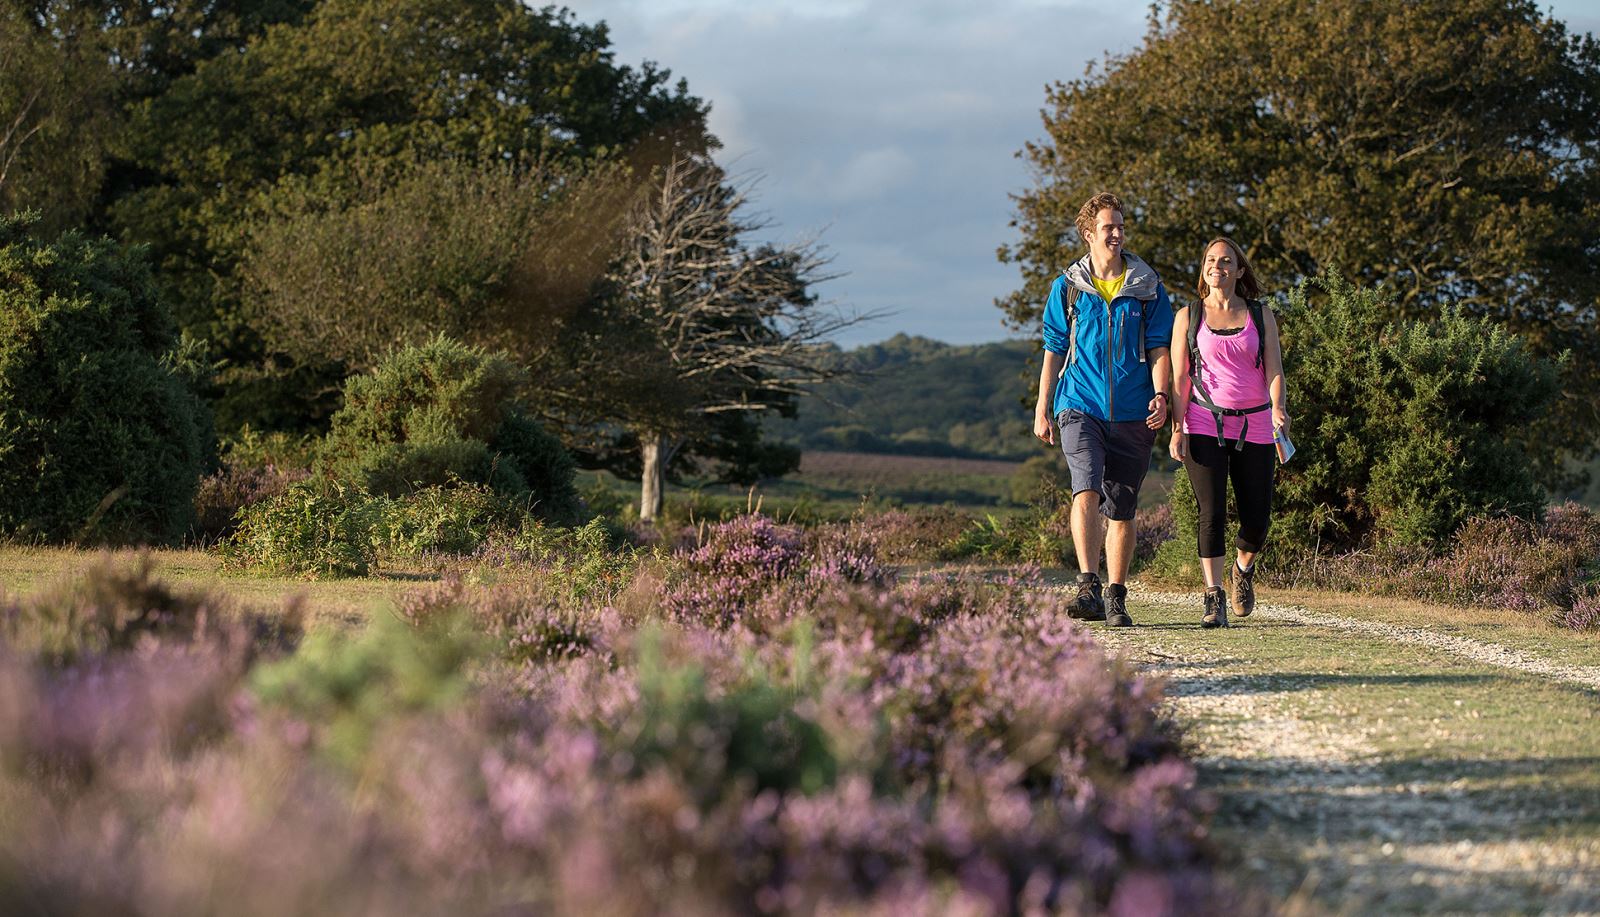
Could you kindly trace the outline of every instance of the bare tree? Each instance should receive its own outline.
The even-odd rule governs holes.
[[[730,181],[724,171],[706,159],[677,159],[662,170],[659,182],[634,210],[629,245],[612,274],[623,318],[631,324],[630,350],[617,357],[629,363],[629,392],[614,416],[637,437],[642,476],[640,519],[653,521],[661,507],[666,470],[680,449],[715,426],[720,415],[792,410],[794,399],[813,386],[844,374],[822,345],[835,332],[876,316],[845,312],[818,301],[811,288],[839,275],[829,272],[830,259],[814,239],[791,245],[746,245],[745,238],[771,225],[747,210],[755,180]]]

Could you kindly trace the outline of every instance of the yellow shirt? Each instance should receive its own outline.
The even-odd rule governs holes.
[[[1112,302],[1120,292],[1126,279],[1126,270],[1121,275],[1109,280],[1102,280],[1091,275],[1091,281],[1094,287],[1108,304]]]

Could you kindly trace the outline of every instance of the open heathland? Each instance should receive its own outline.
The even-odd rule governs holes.
[[[315,900],[404,902],[415,912],[480,912],[514,902],[556,911],[634,912],[665,900],[706,912],[844,907],[881,914],[911,908],[982,913],[1041,894],[1065,912],[1520,912],[1585,913],[1600,907],[1600,637],[1506,611],[1265,588],[1256,615],[1222,632],[1198,629],[1198,595],[1135,587],[1131,630],[1067,621],[1067,573],[998,567],[883,567],[863,525],[809,532],[750,517],[710,529],[675,553],[637,554],[626,577],[606,585],[515,555],[375,577],[319,582],[238,574],[199,551],[109,557],[67,550],[0,550],[10,694],[4,778],[8,817],[6,901],[47,900],[51,913],[90,913],[112,893],[170,913],[214,913],[219,901],[250,897],[256,913],[284,913]],[[1120,851],[1098,872],[1084,843]],[[302,853],[265,863],[250,852],[269,847]],[[60,864],[98,862],[92,881]],[[243,822],[227,806],[254,798]]]

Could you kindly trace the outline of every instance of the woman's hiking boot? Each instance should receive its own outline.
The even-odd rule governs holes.
[[[1077,595],[1069,609],[1069,617],[1090,621],[1106,621],[1105,604],[1103,600],[1101,583],[1096,573],[1080,573],[1077,579]]]
[[[1232,566],[1232,585],[1231,608],[1236,615],[1241,618],[1249,617],[1253,611],[1255,601],[1253,581],[1254,564],[1247,570],[1242,570],[1236,562]]]
[[[1133,622],[1126,609],[1126,602],[1127,590],[1125,585],[1116,583],[1106,585],[1104,594],[1105,618],[1108,626],[1117,627],[1123,627],[1132,626]]]
[[[1228,627],[1227,614],[1228,598],[1221,586],[1208,588],[1205,594],[1204,603],[1205,610],[1201,622],[1203,628]]]

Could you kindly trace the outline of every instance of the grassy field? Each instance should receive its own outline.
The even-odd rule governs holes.
[[[798,471],[782,479],[763,482],[752,489],[725,486],[667,487],[669,510],[676,504],[680,513],[692,506],[699,517],[727,511],[743,511],[752,501],[760,499],[764,508],[782,519],[793,512],[802,518],[846,518],[865,502],[874,507],[926,505],[945,506],[973,514],[990,513],[1005,516],[1027,508],[1014,497],[1014,482],[1022,466],[1020,462],[852,452],[806,451]],[[1173,482],[1172,471],[1159,467],[1151,470],[1140,496],[1141,508],[1164,502]],[[600,487],[614,499],[626,503],[638,501],[637,485],[606,474],[586,474],[590,487]]]

